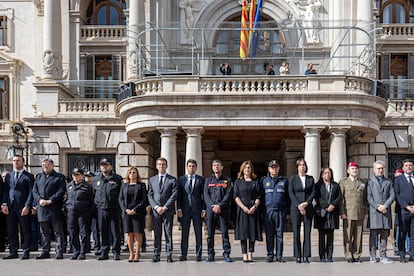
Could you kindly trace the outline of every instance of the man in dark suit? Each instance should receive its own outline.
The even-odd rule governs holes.
[[[34,181],[34,176],[30,173],[24,170],[25,161],[23,156],[17,155],[13,157],[13,172],[9,172],[6,178],[2,198],[2,212],[7,215],[7,228],[9,243],[10,254],[2,259],[13,259],[18,257],[19,239],[18,240],[19,228],[19,223],[22,234],[23,248],[23,254],[22,259],[29,259],[30,246],[31,240],[31,218],[30,213],[33,201],[32,192]]]
[[[395,178],[394,185],[395,192],[399,206],[401,207],[401,211],[398,218],[399,222],[399,233],[398,248],[400,256],[400,262],[406,262],[405,257],[406,254],[405,241],[407,235],[411,237],[410,240],[410,247],[409,251],[410,261],[412,261],[414,257],[414,189],[414,174],[413,176],[414,168],[414,161],[410,159],[403,160],[403,168],[404,174],[401,175]]]
[[[219,223],[222,237],[223,251],[223,257],[225,262],[232,262],[232,259],[230,258],[231,248],[228,231],[228,224],[230,217],[230,202],[233,196],[233,188],[231,184],[231,179],[223,175],[223,171],[224,167],[221,161],[217,159],[212,161],[212,168],[213,174],[205,181],[204,190],[204,199],[206,206],[206,211],[208,234],[207,238],[208,256],[205,262],[213,262],[215,257],[214,244],[214,237],[217,223]]]
[[[63,214],[62,210],[63,204],[63,200],[66,189],[66,179],[64,175],[56,172],[54,169],[54,163],[52,159],[44,159],[42,162],[42,172],[37,174],[36,177],[33,188],[33,193],[34,201],[38,203],[36,208],[42,239],[42,253],[35,259],[43,259],[50,258],[50,253],[52,234],[53,230],[56,240],[56,254],[55,259],[63,259],[63,255],[62,248],[64,236],[63,231]]]
[[[203,177],[196,175],[197,163],[195,159],[189,159],[186,164],[187,168],[187,175],[182,176],[179,178],[177,202],[177,211],[178,217],[181,221],[182,228],[181,235],[181,252],[180,261],[187,260],[188,244],[190,225],[192,219],[196,240],[196,260],[201,262],[202,250],[202,220],[205,216],[205,206],[203,198],[204,185],[204,181]]]
[[[178,187],[176,178],[168,174],[167,173],[167,160],[161,157],[156,160],[156,167],[159,173],[149,179],[148,192],[148,199],[151,206],[154,232],[154,251],[153,262],[160,262],[162,230],[162,225],[164,225],[164,230],[166,246],[167,262],[169,263],[173,262],[172,255],[173,246],[172,237],[173,218],[175,213],[175,203],[178,191]]]

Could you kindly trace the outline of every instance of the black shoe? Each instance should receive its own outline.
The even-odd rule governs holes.
[[[281,263],[285,263],[286,262],[282,257],[278,257],[280,258],[277,258],[277,262]]]
[[[30,259],[30,254],[28,252],[24,252],[21,258],[19,259],[24,260]]]
[[[171,256],[167,257],[167,263],[173,263],[174,262]]]
[[[270,263],[274,261],[273,258],[274,257],[268,256],[266,259],[266,261]]]
[[[355,258],[354,261],[356,263],[362,263],[362,260],[359,258]]]
[[[202,260],[201,256],[197,256],[196,259],[197,262],[203,261]]]
[[[347,259],[347,262],[350,263],[354,263],[355,261],[355,259],[353,258]]]
[[[46,259],[50,258],[50,254],[48,253],[43,253],[35,257],[35,259]]]
[[[80,254],[78,258],[78,260],[85,260],[86,258],[85,254]]]
[[[329,263],[333,263],[333,259],[332,258],[328,258],[327,261]]]
[[[407,263],[407,259],[406,261],[405,257],[400,257],[400,260],[399,258],[400,263]]]
[[[95,251],[94,255],[97,256],[103,255],[101,254],[103,253],[99,250]]]
[[[209,257],[205,259],[205,262],[214,262],[215,261],[214,257]]]
[[[296,258],[296,263],[302,263],[301,258]]]
[[[303,261],[303,263],[305,263],[309,264],[310,262],[309,258],[307,257],[305,257]]]
[[[160,261],[160,257],[158,256],[153,256],[152,261],[153,262],[159,262]]]
[[[56,261],[57,260],[63,259],[63,254],[61,253],[57,253],[55,257]]]
[[[113,257],[113,260],[118,261],[120,260],[120,253],[115,253]]]
[[[9,255],[5,256],[1,259],[5,260],[12,259],[17,259],[18,258],[18,254],[11,254]]]
[[[77,260],[78,258],[78,256],[76,255],[72,255],[70,258],[70,260]]]
[[[324,262],[322,263],[326,262],[326,259],[325,258],[320,258],[320,262]]]
[[[98,261],[101,260],[108,260],[109,258],[110,257],[106,254],[104,254],[100,255],[97,259]]]
[[[187,259],[187,257],[182,255],[179,257],[179,261],[186,261]]]

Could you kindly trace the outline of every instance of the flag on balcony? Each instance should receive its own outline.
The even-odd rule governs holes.
[[[247,58],[249,53],[249,49],[248,28],[248,19],[247,4],[247,0],[244,0],[242,3],[241,23],[240,42],[240,56],[243,60]]]
[[[249,15],[249,50],[249,58],[250,56],[250,49],[251,41],[253,33],[253,29],[254,25],[256,2],[255,0],[251,0],[250,4]]]
[[[256,56],[258,42],[259,40],[259,32],[260,32],[258,28],[261,20],[261,11],[263,3],[263,0],[259,0],[256,9],[256,11],[253,24],[252,34],[250,39],[249,50],[249,56],[252,58]]]

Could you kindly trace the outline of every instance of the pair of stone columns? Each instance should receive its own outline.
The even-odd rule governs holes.
[[[346,152],[346,133],[349,128],[331,128],[330,131],[331,135],[330,140],[329,161],[329,165],[333,171],[333,175],[334,181],[339,182],[340,179],[346,176],[346,163],[347,159]],[[308,165],[308,174],[314,177],[315,181],[319,180],[321,165],[321,156],[320,133],[325,127],[304,127],[305,137],[305,155],[304,157]]]
[[[176,144],[177,134],[177,128],[160,128],[159,131],[161,134],[161,151],[160,155],[168,160],[168,173],[174,176],[178,177],[177,164],[177,148]],[[202,148],[201,139],[203,131],[203,127],[196,127],[192,128],[184,128],[186,135],[187,139],[186,144],[186,161],[189,159],[193,159],[197,161],[197,174],[203,175],[202,152]]]

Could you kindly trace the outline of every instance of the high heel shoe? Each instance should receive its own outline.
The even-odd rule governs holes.
[[[140,255],[141,254],[137,253],[134,258],[133,261],[134,262],[139,262],[140,256]]]
[[[243,254],[243,261],[244,263],[248,263],[249,261],[247,255],[248,254]]]
[[[253,262],[253,260],[252,253],[248,253],[247,256],[248,263],[249,262]]]

